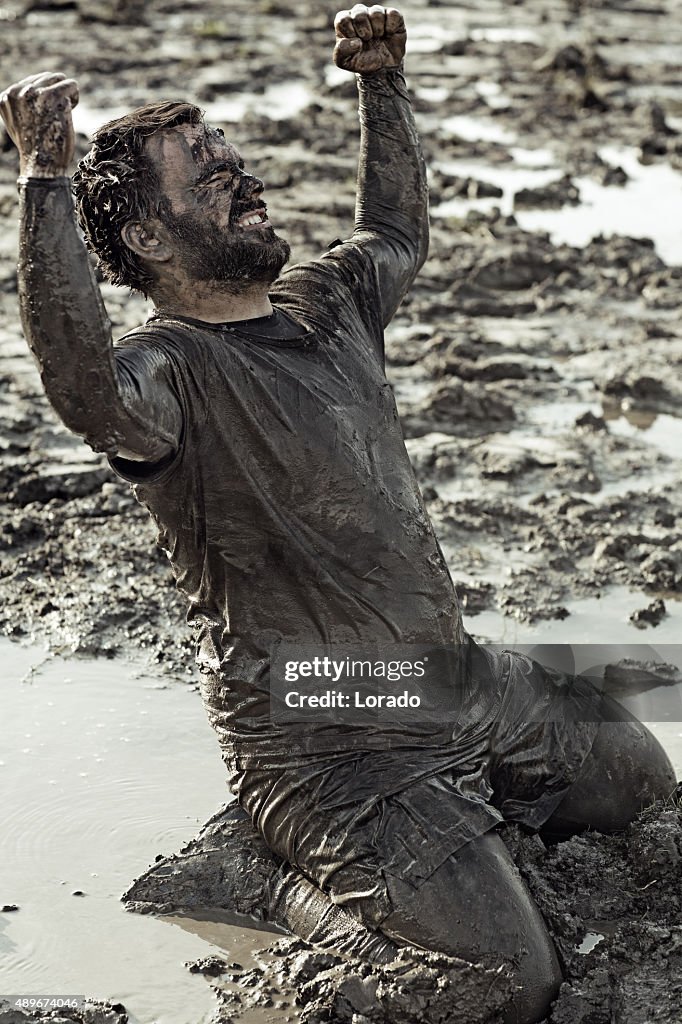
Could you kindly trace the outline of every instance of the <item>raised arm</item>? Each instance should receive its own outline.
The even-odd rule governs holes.
[[[428,197],[425,165],[402,70],[407,32],[402,16],[395,8],[359,5],[339,13],[335,21],[337,41],[333,59],[339,67],[357,74],[361,136],[355,232],[352,239],[368,248],[378,269],[384,326],[388,323],[424,261],[428,250]]]
[[[151,381],[161,368],[149,360],[149,372],[137,379],[128,372],[118,373],[114,357],[110,325],[84,246],[77,229],[68,170],[73,156],[74,138],[71,111],[78,101],[77,83],[60,74],[44,73],[29,77],[9,88],[0,98],[0,111],[20,155],[20,246],[18,268],[19,302],[24,333],[38,365],[48,398],[65,425],[85,438],[94,450],[156,462],[173,451],[181,430],[179,405],[162,380]]]

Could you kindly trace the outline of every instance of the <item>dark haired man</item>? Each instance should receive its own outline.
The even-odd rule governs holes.
[[[80,223],[106,277],[150,295],[156,309],[148,321],[112,348],[109,326],[74,222],[68,168],[73,148],[69,107],[77,102],[76,84],[58,75],[41,74],[12,87],[2,97],[1,110],[21,154],[22,218],[19,282],[24,328],[52,402],[63,421],[109,459],[153,515],[196,626],[204,703],[221,741],[232,787],[269,847],[367,926],[395,940],[470,958],[496,953],[514,962],[519,989],[508,1020],[530,1022],[543,1018],[561,977],[545,927],[494,828],[504,819],[566,833],[587,825],[616,829],[675,784],[672,769],[661,748],[644,728],[613,707],[606,722],[595,690],[514,654],[496,655],[472,643],[464,631],[454,590],[407,457],[383,363],[382,333],[426,256],[428,231],[424,166],[401,70],[406,34],[401,14],[391,8],[357,6],[336,16],[336,64],[358,74],[362,131],[355,232],[320,258],[279,275],[290,252],[269,223],[261,181],[246,170],[239,152],[188,103],[155,103],[100,129],[74,180]],[[283,642],[334,644],[410,643],[453,646],[451,717],[413,730],[322,728],[293,729],[270,717],[270,652]]]

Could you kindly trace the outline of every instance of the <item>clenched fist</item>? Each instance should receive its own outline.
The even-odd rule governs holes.
[[[406,31],[402,15],[394,8],[376,5],[369,7],[357,3],[351,10],[340,11],[335,18],[335,29],[337,41],[333,56],[334,62],[341,68],[350,72],[370,74],[383,68],[398,67],[405,53]]]
[[[26,78],[10,87],[0,97],[0,113],[19,152],[21,175],[33,177],[56,177],[66,175],[74,153],[74,133],[71,111],[78,101],[78,88],[74,80],[66,78],[63,74],[44,72]]]

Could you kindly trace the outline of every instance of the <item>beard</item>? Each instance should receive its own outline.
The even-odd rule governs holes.
[[[252,240],[242,239],[204,219],[197,218],[193,213],[176,214],[166,209],[160,217],[178,243],[178,252],[183,268],[191,279],[197,281],[213,281],[231,285],[234,292],[246,291],[253,283],[270,284],[275,281],[290,256],[290,246],[285,240],[276,235],[272,227],[256,228],[251,231],[258,236]]]

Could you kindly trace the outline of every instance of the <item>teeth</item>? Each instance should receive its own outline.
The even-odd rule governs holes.
[[[242,216],[239,220],[240,225],[245,226],[249,226],[261,223],[263,219],[262,212],[254,212]]]

